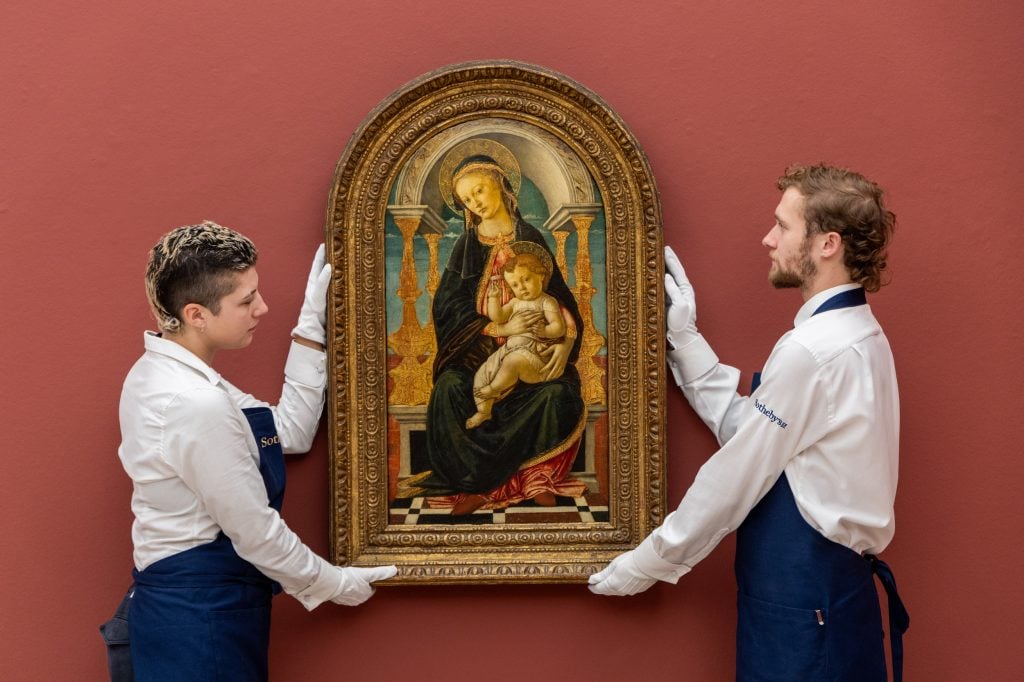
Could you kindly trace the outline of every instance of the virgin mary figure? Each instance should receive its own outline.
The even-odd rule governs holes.
[[[419,494],[428,494],[431,507],[450,507],[452,515],[467,515],[478,509],[500,509],[529,499],[543,506],[554,506],[557,496],[580,496],[587,490],[585,484],[569,476],[587,419],[580,379],[574,364],[579,354],[583,323],[578,306],[555,260],[547,292],[557,300],[566,326],[565,336],[546,346],[542,374],[548,379],[539,383],[519,383],[505,398],[494,404],[491,419],[474,428],[466,429],[466,420],[476,412],[472,385],[476,369],[510,336],[535,332],[544,322],[542,312],[524,311],[499,324],[485,316],[488,284],[498,284],[503,305],[514,296],[502,276],[503,266],[514,255],[513,242],[532,242],[552,254],[541,232],[521,218],[517,198],[521,177],[517,160],[507,148],[491,140],[474,138],[452,149],[441,163],[439,183],[448,206],[464,216],[464,230],[453,247],[431,306],[437,345],[426,425],[426,450],[431,469],[406,482]]]

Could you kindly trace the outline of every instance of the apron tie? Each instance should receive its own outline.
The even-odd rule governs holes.
[[[894,576],[890,567],[883,561],[872,555],[865,555],[874,574],[877,575],[883,586],[887,595],[889,619],[889,630],[894,682],[902,682],[903,657],[902,637],[909,627],[910,620],[909,615],[898,593]]]

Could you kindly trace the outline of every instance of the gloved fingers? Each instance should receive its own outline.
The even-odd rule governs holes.
[[[666,268],[675,282],[681,288],[689,287],[689,281],[686,275],[685,270],[678,258],[670,246],[665,246],[665,262]]]
[[[588,587],[592,593],[608,596],[629,596],[645,589],[644,587],[635,587],[635,580],[615,575],[613,575],[597,584],[589,585]]]
[[[665,263],[667,271],[665,275],[665,289],[669,302],[666,318],[669,342],[676,348],[686,344],[687,338],[678,338],[679,334],[696,334],[695,320],[696,316],[696,310],[694,292],[683,267],[671,247],[665,245]]]
[[[368,572],[374,570],[356,567],[345,567],[339,569],[342,573],[342,586],[339,592],[330,600],[336,603],[347,606],[355,606],[367,601],[376,591],[366,578]]]
[[[315,280],[315,286],[314,291],[319,300],[321,299],[326,300],[326,293],[331,279],[332,269],[330,264],[323,264]]]
[[[630,596],[644,591],[651,587],[656,581],[653,579],[643,578],[616,573],[598,583],[587,586],[592,593],[610,596]]]
[[[666,273],[665,276],[665,290],[670,300],[670,305],[685,305],[687,302],[687,298],[674,279],[670,274]]]
[[[601,571],[592,575],[588,580],[590,591],[596,594],[615,596],[626,596],[642,592],[658,581],[642,573],[636,565],[635,556],[631,550],[616,556],[609,565]]]
[[[617,582],[613,579],[609,579],[597,584],[588,586],[588,588],[592,593],[607,596],[626,596],[619,588]]]
[[[603,569],[589,576],[588,581],[589,585],[597,585],[606,579],[613,569],[610,563]]]
[[[396,576],[398,572],[397,566],[393,565],[389,565],[377,567],[376,576],[370,581],[377,581],[386,580]]]
[[[669,340],[675,346],[684,339],[675,338],[674,334],[685,331],[689,326],[693,325],[694,311],[694,300],[683,291],[679,289],[670,275],[665,274],[665,287],[669,300],[669,304],[666,315],[666,324],[668,332]]]
[[[617,593],[610,588],[607,581],[602,581],[601,583],[593,584],[589,584],[588,588],[592,593],[607,596],[617,596]]]
[[[321,243],[318,247],[312,263],[308,280],[310,282],[316,281],[319,278],[326,263],[325,244]]]
[[[345,606],[357,606],[363,603],[373,596],[375,589],[369,586],[365,590],[361,590],[355,593],[348,593],[340,594],[331,600],[334,603]]]
[[[397,575],[397,567],[393,565],[385,565],[374,567],[350,567],[347,569],[367,583],[386,580]]]
[[[304,296],[297,323],[292,331],[292,335],[322,344],[326,342],[326,332],[325,328],[327,299],[327,290],[329,286],[332,272],[330,264],[326,263],[325,247],[322,243],[317,249],[305,288]]]
[[[603,570],[591,575],[588,579],[589,584],[597,584],[607,580],[616,573],[617,570],[621,570],[622,565],[626,562],[632,552],[628,551],[615,556]]]

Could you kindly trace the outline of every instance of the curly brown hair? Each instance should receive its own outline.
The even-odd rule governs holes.
[[[835,232],[840,235],[844,248],[844,263],[852,280],[862,285],[867,292],[874,292],[889,281],[883,281],[882,275],[887,265],[887,249],[895,227],[895,214],[886,208],[883,201],[883,191],[877,184],[851,170],[821,164],[812,166],[796,165],[790,166],[776,184],[781,191],[795,187],[805,199],[803,211],[808,234]]]

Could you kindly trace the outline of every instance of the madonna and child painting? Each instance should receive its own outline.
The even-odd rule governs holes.
[[[389,498],[422,509],[418,522],[472,523],[483,511],[521,509],[541,521],[543,511],[578,502],[607,505],[606,343],[605,225],[600,193],[583,163],[566,145],[538,128],[514,121],[490,119],[448,129],[414,155],[391,189],[385,229],[389,386]]]

